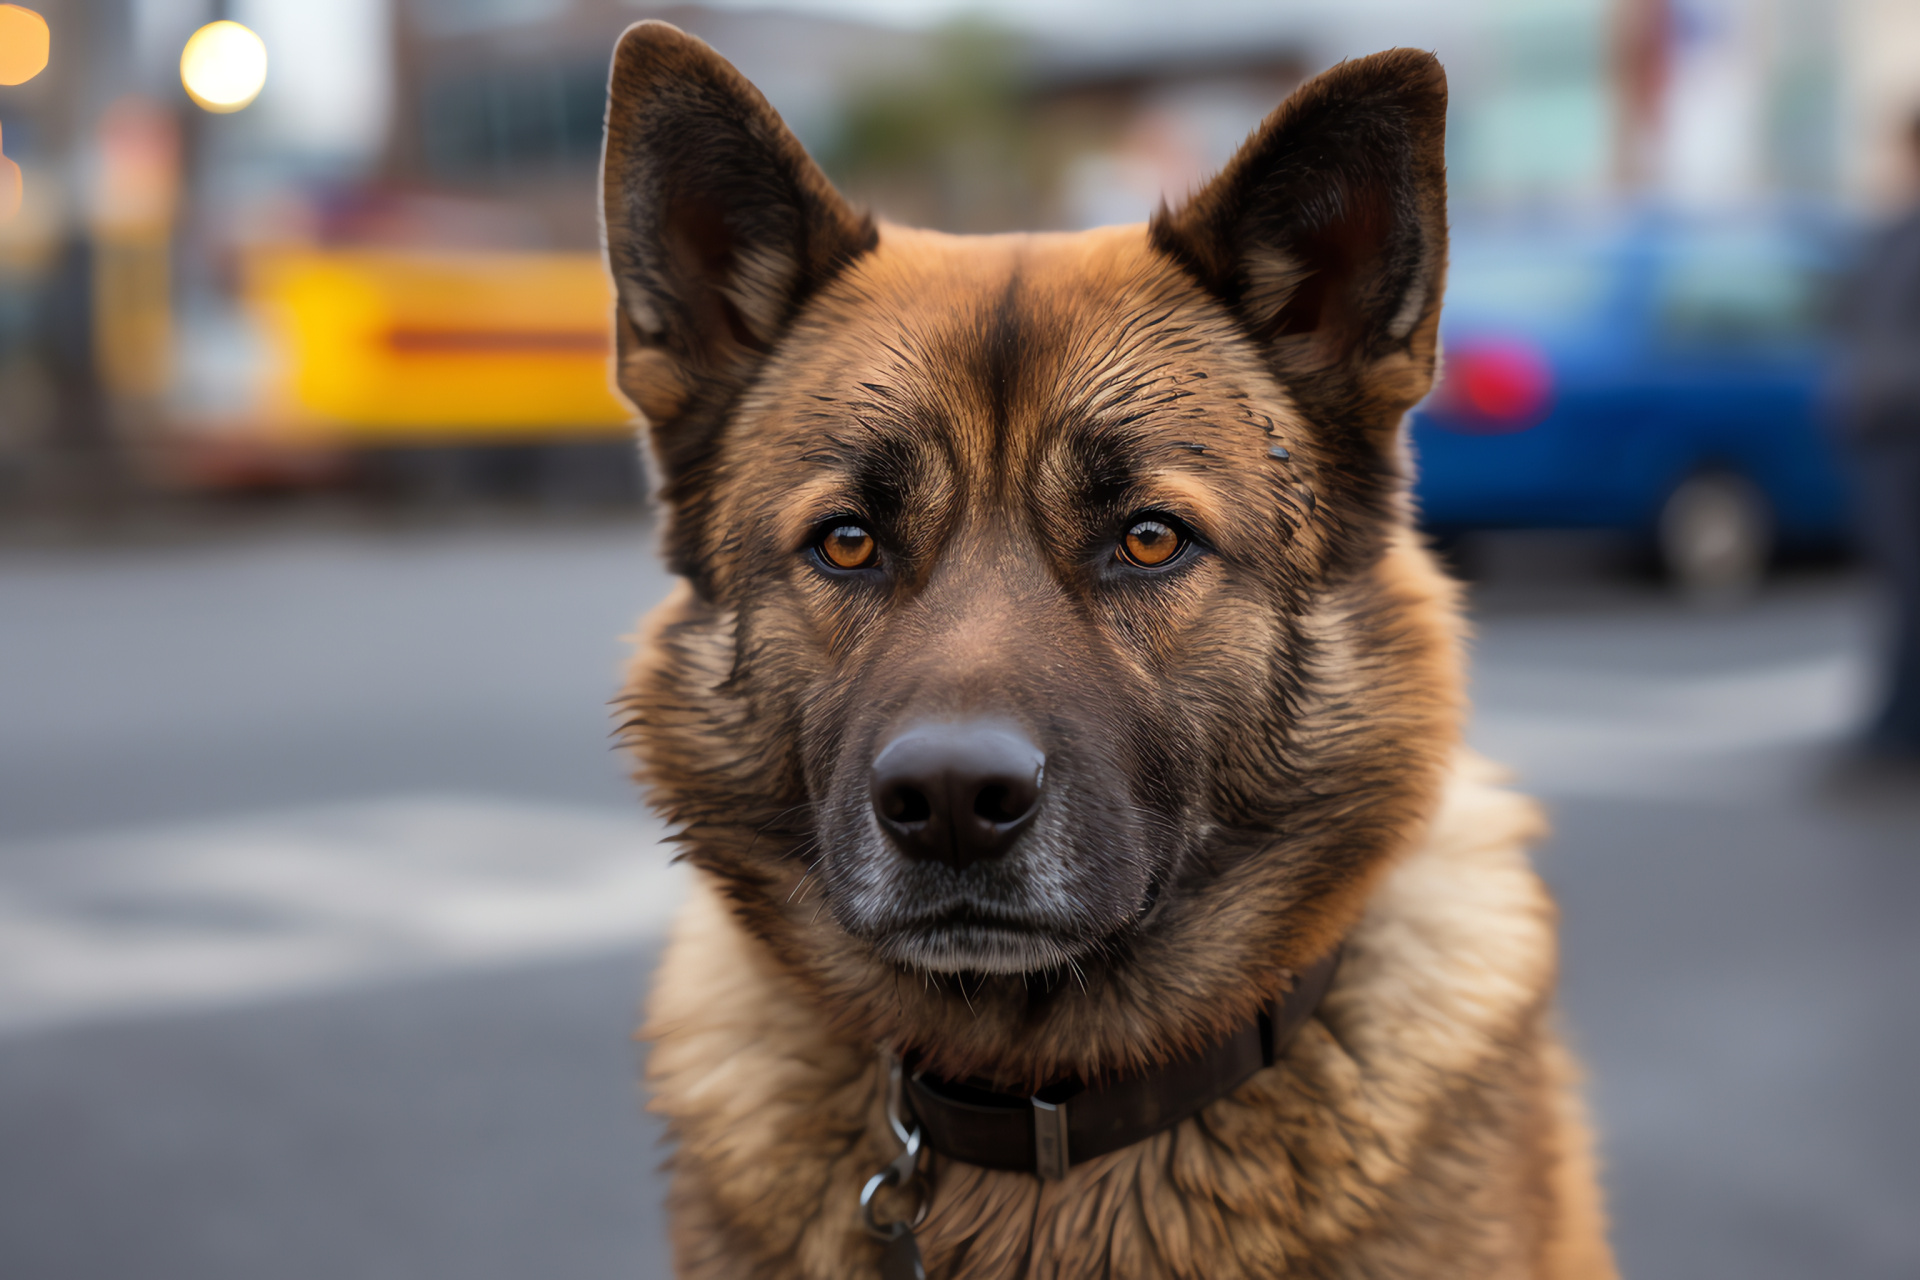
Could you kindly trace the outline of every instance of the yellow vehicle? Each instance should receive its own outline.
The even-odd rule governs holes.
[[[260,421],[266,435],[291,444],[370,446],[615,438],[631,433],[632,411],[610,388],[611,293],[598,255],[574,253],[444,253],[367,249],[301,249],[261,251],[249,266],[249,303],[269,339],[271,371]]]

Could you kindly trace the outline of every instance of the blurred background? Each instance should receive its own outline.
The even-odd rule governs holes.
[[[1540,858],[1564,908],[1566,1022],[1589,1064],[1624,1268],[1631,1277],[1909,1277],[1920,1273],[1920,1118],[1908,1082],[1920,1045],[1920,776],[1868,732],[1887,694],[1920,532],[1884,482],[1916,448],[1848,425],[1868,329],[1906,324],[1890,366],[1920,371],[1920,258],[1878,235],[1920,196],[1920,0],[1025,0],[827,0],[661,7],[602,0],[43,0],[0,7],[0,1272],[10,1277],[666,1276],[657,1132],[642,1112],[631,1026],[680,881],[606,739],[625,631],[666,590],[628,412],[607,388],[609,294],[597,261],[596,171],[609,51],[625,24],[661,16],[707,39],[760,86],[843,190],[890,219],[968,232],[1133,222],[1202,181],[1296,83],[1339,59],[1399,44],[1435,49],[1450,69],[1453,251],[1443,383],[1410,423],[1423,519],[1470,587],[1477,634],[1474,738],[1552,805],[1557,833]]]

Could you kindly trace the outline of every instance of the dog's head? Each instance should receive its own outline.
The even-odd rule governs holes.
[[[966,238],[876,226],[841,200],[756,90],[705,45],[659,22],[629,29],[615,55],[604,180],[621,388],[643,412],[667,511],[667,552],[688,588],[657,617],[629,691],[635,741],[657,800],[750,927],[848,1031],[919,1050],[937,1069],[1013,1081],[1136,1067],[1224,1035],[1352,924],[1370,874],[1412,837],[1428,814],[1458,717],[1450,597],[1409,535],[1399,419],[1431,385],[1445,260],[1443,71],[1429,55],[1401,50],[1341,65],[1296,92],[1206,189],[1145,225],[1076,234]]]

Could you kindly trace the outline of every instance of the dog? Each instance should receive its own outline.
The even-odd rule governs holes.
[[[650,996],[648,1084],[673,1141],[669,1209],[682,1277],[1611,1277],[1614,1273],[1575,1067],[1554,1030],[1555,908],[1528,863],[1542,819],[1461,745],[1463,636],[1458,595],[1413,531],[1402,417],[1433,385],[1446,257],[1443,70],[1430,54],[1401,49],[1341,64],[1298,88],[1211,183],[1146,224],[1063,234],[957,237],[875,223],[840,197],[760,94],[713,50],[669,25],[644,21],[623,34],[613,61],[602,187],[619,385],[645,421],[677,589],[644,624],[622,703],[638,771],[696,873]]]

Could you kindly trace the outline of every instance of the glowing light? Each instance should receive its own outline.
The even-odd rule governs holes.
[[[218,21],[199,28],[187,41],[181,57],[181,78],[188,93],[197,105],[213,113],[228,113],[243,109],[257,97],[266,80],[267,56],[263,41],[249,28],[233,21]]]
[[[50,35],[47,21],[36,12],[14,4],[0,4],[0,85],[18,85],[34,77],[47,65],[50,51]]]
[[[0,154],[0,222],[6,222],[19,213],[22,206],[24,186],[22,172],[17,163]]]
[[[1544,420],[1553,407],[1554,374],[1546,355],[1531,344],[1520,339],[1482,340],[1448,353],[1444,379],[1434,403],[1439,424],[1470,434],[1504,434],[1526,430]]]

